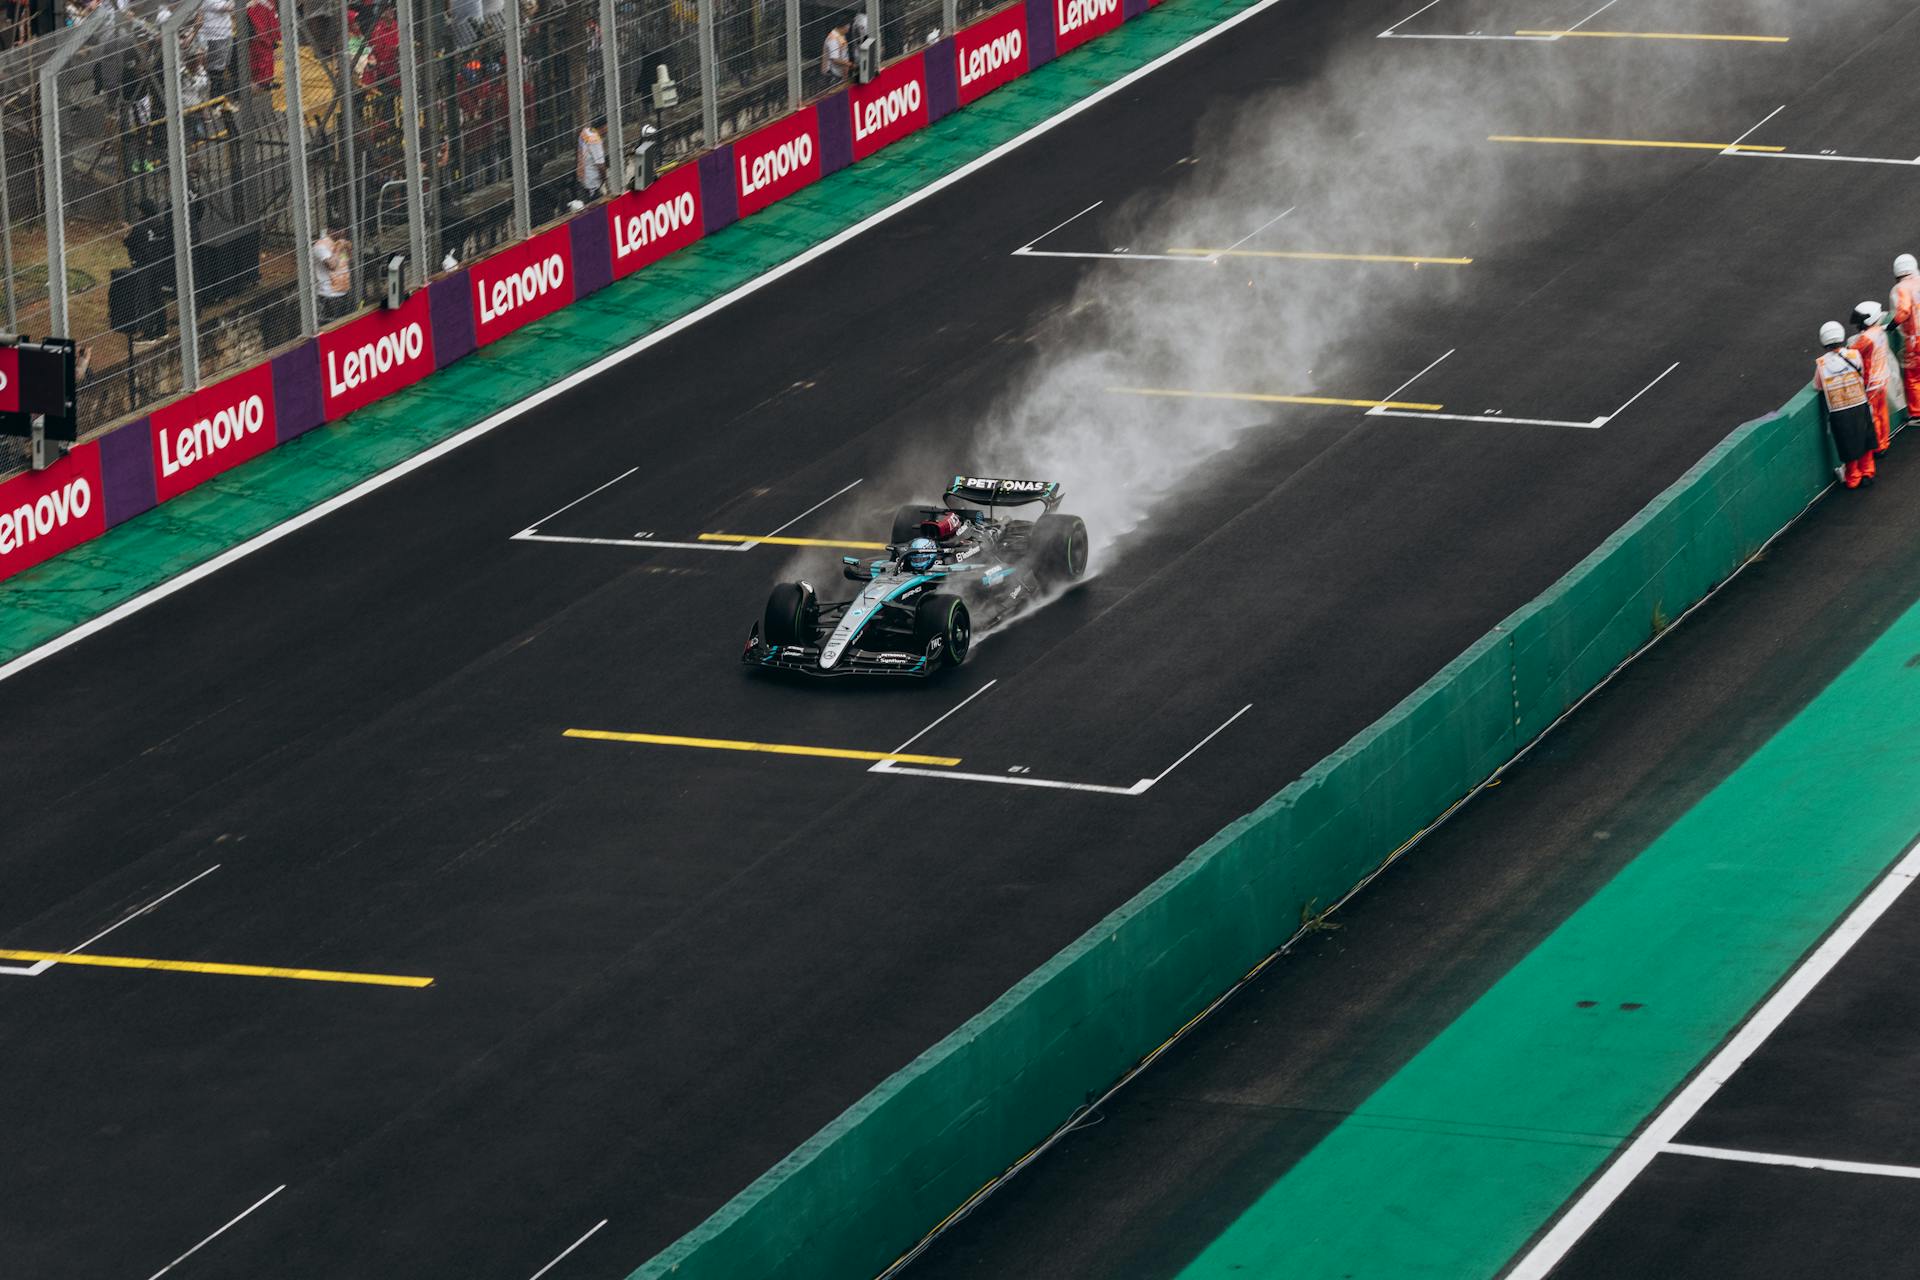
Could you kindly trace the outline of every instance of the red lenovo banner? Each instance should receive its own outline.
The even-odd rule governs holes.
[[[885,68],[868,84],[851,86],[850,93],[852,120],[852,155],[857,162],[928,124],[928,100],[924,53],[917,53]]]
[[[664,175],[642,191],[628,192],[608,204],[613,279],[620,279],[699,239],[703,232],[698,164],[686,163]]]
[[[16,413],[20,411],[19,374],[19,353],[14,347],[0,347],[0,412]]]
[[[817,106],[810,105],[739,140],[733,147],[739,216],[744,217],[770,205],[821,177],[820,147]]]
[[[963,106],[1027,72],[1029,68],[1025,5],[1014,5],[957,33],[954,38],[958,71],[958,104]]]
[[[1122,0],[1053,0],[1056,29],[1056,54],[1063,54],[1088,40],[1117,28],[1123,21]]]
[[[229,469],[272,448],[276,439],[271,363],[261,365],[153,411],[150,422],[157,501],[164,502]]]
[[[571,303],[575,297],[570,228],[565,224],[510,247],[476,264],[468,271],[475,317],[475,344],[483,346]]]
[[[364,405],[410,385],[435,370],[428,292],[420,289],[397,310],[378,309],[343,326],[317,335],[321,366],[323,419],[331,422]]]
[[[104,532],[104,509],[99,448],[96,442],[77,447],[46,471],[26,473],[0,484],[0,579],[7,578]]]

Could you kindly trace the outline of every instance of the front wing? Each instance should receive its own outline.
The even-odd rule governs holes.
[[[772,645],[763,642],[756,623],[742,656],[743,664],[756,669],[788,671],[819,677],[854,675],[928,677],[938,670],[933,655],[899,650],[875,651],[854,647],[845,652],[833,668],[824,670],[819,666],[820,646]]]

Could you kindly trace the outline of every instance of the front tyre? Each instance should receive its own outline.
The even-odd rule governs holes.
[[[1033,569],[1043,585],[1051,587],[1068,585],[1084,576],[1088,563],[1088,541],[1086,525],[1080,516],[1049,514],[1039,518],[1032,527],[1029,544]]]
[[[923,651],[937,638],[941,640],[946,662],[953,666],[961,665],[966,659],[971,643],[971,618],[967,605],[959,596],[935,592],[923,598],[916,605],[915,634],[918,647]]]
[[[763,636],[767,644],[783,646],[811,644],[817,631],[818,607],[812,590],[807,584],[789,582],[776,585],[771,591],[764,616]]]

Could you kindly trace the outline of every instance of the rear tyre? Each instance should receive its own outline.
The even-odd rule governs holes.
[[[818,606],[811,588],[805,584],[788,582],[776,585],[771,591],[764,616],[763,637],[768,644],[784,646],[811,644],[817,631]]]
[[[969,608],[959,596],[936,593],[922,598],[916,606],[915,635],[917,644],[922,650],[936,638],[942,639],[945,660],[949,665],[958,666],[965,661],[971,645],[971,621]]]
[[[906,505],[898,508],[894,517],[890,542],[893,546],[903,546],[913,538],[920,535],[920,525],[935,518],[941,513],[940,509],[917,505]]]
[[[1044,586],[1060,586],[1069,584],[1085,575],[1088,563],[1088,538],[1085,523],[1079,516],[1048,514],[1035,521],[1030,534],[1029,545],[1034,572]]]

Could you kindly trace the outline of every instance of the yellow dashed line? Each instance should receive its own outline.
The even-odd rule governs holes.
[[[433,984],[433,978],[293,968],[67,953],[5,949],[0,951],[0,959],[31,962],[49,961],[55,964],[195,973],[228,976],[259,977],[306,981],[414,988],[423,988]]]
[[[848,749],[639,733],[578,729],[567,729],[563,735],[567,737],[619,742],[845,759],[873,762],[884,761],[896,763],[951,767],[961,764],[961,758],[941,757]]]

